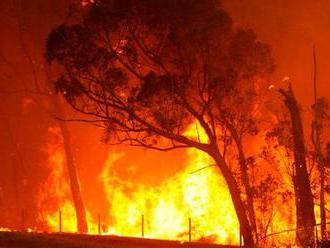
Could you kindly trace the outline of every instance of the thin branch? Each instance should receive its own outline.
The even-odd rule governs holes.
[[[162,147],[156,146],[142,142],[141,140],[133,138],[125,138],[127,139],[122,139],[119,141],[114,143],[110,143],[110,145],[116,145],[128,143],[131,146],[136,147],[140,147],[149,149],[153,150],[162,151],[164,152],[173,150],[177,149],[186,148],[191,148],[190,146],[186,145],[177,145],[173,144],[172,146],[166,147]]]
[[[194,171],[190,172],[190,174],[194,174],[199,172],[205,169],[212,167],[216,167],[218,165],[214,164],[210,164],[210,165],[205,166]]]

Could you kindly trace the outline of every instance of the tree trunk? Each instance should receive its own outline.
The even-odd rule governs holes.
[[[314,119],[312,127],[312,138],[318,164],[318,169],[320,177],[320,207],[321,229],[321,237],[324,241],[326,238],[326,220],[325,197],[325,158],[322,152],[321,146],[320,135],[320,121],[318,101],[317,80],[317,61],[316,50],[314,46],[313,50],[314,68],[314,83],[313,81],[314,89]]]
[[[291,130],[293,138],[295,171],[293,182],[294,184],[296,204],[296,211],[297,231],[296,230],[297,240],[302,247],[309,247],[314,241],[314,233],[315,219],[313,198],[306,163],[306,154],[304,136],[303,127],[301,119],[299,107],[290,84],[288,91],[281,89],[279,91],[284,97],[284,102],[290,112],[291,122]]]
[[[250,223],[254,233],[254,237],[256,241],[258,237],[257,232],[256,220],[255,216],[254,201],[253,190],[251,186],[249,177],[248,172],[247,163],[245,155],[243,148],[241,139],[238,134],[234,126],[229,124],[228,127],[233,138],[235,142],[238,152],[238,157],[240,168],[242,184],[243,184],[247,199],[246,201],[247,203],[247,208],[249,216]]]
[[[86,217],[86,213],[81,191],[78,174],[75,163],[73,153],[71,147],[71,140],[70,133],[67,126],[67,122],[59,120],[58,123],[62,134],[64,147],[67,166],[69,177],[71,193],[76,215],[77,225],[77,231],[80,233],[88,233],[88,225]],[[55,117],[59,117],[64,118],[64,114],[62,108],[59,96],[53,93],[51,93],[49,97],[53,105],[54,110],[55,114]],[[51,76],[49,68],[49,64],[45,63],[45,71],[47,80],[49,84],[48,87],[50,87],[51,83]],[[53,92],[52,88],[50,91]]]
[[[69,131],[67,125],[64,121],[58,121],[61,131],[63,138],[64,147],[67,166],[69,176],[71,192],[74,205],[76,213],[77,225],[77,231],[80,233],[88,233],[88,226],[86,218],[86,214],[81,192],[80,184],[72,150],[71,147],[71,139]],[[56,116],[61,116],[62,118],[64,114],[62,110],[60,100],[56,94],[51,96],[53,103]]]
[[[321,148],[320,133],[319,128],[318,107],[317,103],[315,103],[314,108],[315,114],[315,118],[312,127],[313,134],[312,136],[314,148],[317,160],[318,166],[318,170],[320,178],[320,209],[321,229],[321,238],[325,240],[327,235],[326,226],[326,222],[325,191],[325,158],[322,152]]]
[[[237,183],[232,173],[223,158],[219,153],[220,152],[214,152],[213,157],[223,176],[226,181],[233,203],[238,219],[240,226],[241,233],[243,237],[245,247],[254,247],[254,242],[252,229],[248,219],[248,217],[246,213],[244,204],[241,197],[239,188]]]
[[[319,168],[320,174],[320,208],[321,226],[321,234],[322,240],[326,240],[327,238],[326,220],[325,197],[325,171],[324,164]]]
[[[256,241],[258,237],[257,232],[256,220],[255,216],[254,201],[253,191],[251,186],[248,174],[248,171],[246,159],[241,144],[238,144],[239,158],[240,169],[241,173],[242,183],[243,183],[247,198],[247,205],[249,216],[250,222],[253,229],[255,236]]]

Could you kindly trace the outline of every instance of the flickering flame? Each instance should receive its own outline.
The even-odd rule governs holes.
[[[113,163],[123,155],[121,154],[110,154],[102,173],[99,178],[104,184],[106,194],[111,207],[109,211],[113,221],[111,227],[110,233],[119,235],[132,236],[141,236],[141,216],[144,215],[145,223],[145,236],[149,238],[184,240],[188,240],[189,222],[190,217],[192,221],[192,236],[193,240],[201,240],[213,242],[232,244],[237,244],[239,239],[238,223],[231,200],[230,196],[223,179],[220,175],[216,168],[209,168],[195,173],[191,173],[197,169],[204,167],[212,162],[207,155],[195,150],[189,150],[190,160],[185,169],[155,187],[150,188],[140,184],[134,184],[125,181],[117,177],[111,170]]]
[[[48,166],[50,170],[50,173],[40,192],[39,201],[39,213],[40,211],[39,221],[47,223],[48,231],[55,232],[77,232],[77,224],[75,210],[72,201],[68,178],[66,171],[65,157],[63,147],[63,143],[59,128],[55,127],[50,127],[48,131],[52,134],[53,140],[43,149],[49,154],[48,162]],[[96,233],[97,227],[92,218],[90,212],[89,214],[88,209],[86,213],[89,226],[92,233]]]
[[[239,244],[239,225],[227,186],[217,167],[213,166],[214,161],[206,154],[195,149],[188,149],[187,153],[189,158],[183,169],[151,186],[146,184],[134,182],[124,177],[120,177],[116,172],[115,165],[122,157],[126,156],[125,152],[116,152],[110,151],[99,176],[99,181],[103,186],[109,206],[107,217],[103,216],[102,223],[98,223],[97,218],[92,218],[90,209],[86,209],[89,230],[89,234],[99,234],[99,230],[104,235],[113,235],[142,237],[142,231],[145,238],[168,239],[185,241],[189,240],[189,218],[191,222],[191,237],[193,241],[199,241],[224,244]],[[47,231],[58,232],[60,228],[62,232],[77,232],[75,209],[73,205],[66,171],[65,156],[60,130],[54,127],[49,129],[52,137],[45,148],[49,158],[48,165],[50,173],[40,193],[39,220],[46,223]],[[259,229],[261,238],[260,243],[272,246],[294,244],[295,240],[295,225],[294,198],[288,198],[287,206],[283,206],[282,197],[275,195],[279,192],[274,192],[274,198],[271,203],[273,215],[269,222],[269,214],[257,211],[259,221],[268,226],[265,233],[260,233],[264,230]],[[272,173],[282,184],[280,190],[293,189],[291,180],[287,172],[289,160],[285,154],[284,148],[278,147],[275,157],[279,161],[274,161],[278,166]],[[197,125],[192,125],[186,133],[189,137],[197,139],[202,142],[207,142],[207,137]],[[270,168],[267,164],[265,168],[259,167],[260,171],[266,173]],[[127,165],[129,170],[134,174],[137,169]],[[317,219],[319,219],[318,208],[316,206]]]
[[[141,216],[144,215],[144,229],[145,237],[161,239],[188,240],[189,224],[189,218],[191,218],[191,234],[193,240],[233,244],[237,244],[239,239],[238,223],[227,187],[217,168],[211,167],[199,171],[197,170],[213,163],[208,155],[193,149],[187,151],[189,156],[189,161],[183,170],[153,187],[131,182],[117,176],[112,169],[114,162],[124,156],[124,153],[110,153],[99,178],[103,185],[110,208],[108,212],[109,218],[103,225],[108,227],[104,230],[104,234],[113,234],[117,235],[141,237]],[[70,194],[70,190],[66,174],[65,158],[58,128],[49,128],[55,139],[45,149],[49,156],[49,166],[51,171],[40,195],[40,219],[45,220],[51,232],[59,232],[59,213],[62,218],[61,227],[63,232],[76,232],[76,222],[75,213]],[[98,224],[93,220],[87,209],[87,215],[90,232],[96,234],[98,230]],[[200,140],[205,141],[205,135],[198,130]],[[193,137],[196,132],[195,125],[189,132]]]
[[[99,178],[104,185],[104,187],[110,207],[109,212],[112,221],[110,225],[109,233],[113,234],[129,236],[141,236],[141,231],[142,214],[145,221],[144,226],[145,237],[161,239],[188,240],[189,224],[189,220],[191,217],[191,232],[192,240],[231,244],[239,244],[239,226],[229,192],[223,178],[215,167],[209,167],[203,170],[198,170],[213,163],[212,159],[206,154],[195,149],[188,150],[189,160],[184,169],[153,187],[126,181],[115,174],[112,169],[114,163],[124,155],[123,153],[115,154],[111,153]],[[186,134],[191,137],[197,137],[197,132],[200,141],[207,142],[207,136],[199,130],[197,131],[197,125],[193,125],[188,130]]]
[[[0,227],[0,232],[9,232],[14,231],[12,229],[8,228]]]

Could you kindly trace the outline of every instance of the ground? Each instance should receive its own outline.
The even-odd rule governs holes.
[[[15,248],[59,248],[57,247],[66,248],[137,248],[201,248],[235,248],[235,246],[226,246],[206,244],[181,242],[173,241],[166,241],[145,239],[117,237],[113,236],[97,236],[89,235],[67,234],[57,234],[35,233],[9,232],[0,232],[0,248],[8,247]]]

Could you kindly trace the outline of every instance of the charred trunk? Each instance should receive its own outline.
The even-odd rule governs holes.
[[[325,192],[325,158],[322,152],[321,146],[320,129],[321,125],[320,124],[320,112],[318,102],[317,78],[317,62],[316,49],[314,46],[313,50],[314,74],[314,108],[313,106],[314,114],[314,120],[312,126],[312,138],[315,152],[318,164],[318,169],[320,177],[320,208],[321,230],[321,237],[324,241],[327,237],[326,223]]]
[[[248,171],[246,159],[243,151],[242,148],[239,148],[239,161],[241,174],[242,182],[244,186],[244,189],[246,193],[247,201],[246,199],[249,216],[250,222],[253,229],[254,235],[255,233],[255,237],[257,240],[257,229],[256,222],[254,205],[254,201],[253,190],[251,186],[248,174]]]
[[[323,164],[320,169],[320,208],[321,226],[321,236],[323,240],[326,240],[327,238],[326,218],[326,211],[325,204],[326,206],[325,197],[325,169]]]
[[[320,178],[320,208],[321,229],[321,235],[322,239],[326,239],[326,232],[327,234],[326,227],[326,222],[325,191],[325,158],[322,152],[321,147],[319,128],[319,125],[317,121],[314,121],[313,130],[313,143],[317,160],[318,166],[318,170]]]
[[[86,218],[86,214],[81,192],[81,190],[78,175],[71,146],[71,139],[69,131],[67,125],[67,123],[63,121],[59,121],[58,123],[60,127],[63,138],[63,141],[67,166],[69,177],[71,191],[73,202],[75,208],[77,221],[77,229],[79,233],[88,233],[88,226]],[[63,112],[61,106],[60,100],[59,100],[58,96],[54,95],[53,94],[52,99],[54,106],[56,115],[63,117]]]
[[[294,157],[294,167],[295,171],[293,180],[295,192],[296,206],[296,213],[297,231],[296,230],[297,240],[302,247],[309,247],[314,241],[314,233],[315,219],[313,198],[310,183],[306,162],[306,154],[304,136],[303,127],[299,107],[291,87],[290,85],[288,90],[281,89],[280,92],[284,97],[284,102],[289,111],[291,120],[291,130],[293,139]]]
[[[255,216],[254,201],[253,190],[251,186],[249,177],[246,157],[243,149],[242,142],[242,141],[237,132],[235,128],[231,125],[229,125],[229,128],[236,145],[238,152],[238,158],[240,167],[241,177],[242,184],[243,184],[247,199],[246,200],[247,209],[249,216],[250,223],[254,233],[255,240],[257,241],[258,236],[257,233],[256,219]]]
[[[81,191],[78,174],[71,146],[71,138],[70,133],[68,129],[67,122],[59,120],[58,123],[62,134],[66,160],[69,178],[70,187],[71,193],[76,215],[77,225],[77,231],[80,233],[88,233],[88,225],[86,217],[86,213]],[[59,96],[55,94],[51,94],[50,99],[52,103],[56,117],[62,117],[63,119],[64,114],[62,108]],[[49,83],[50,83],[51,79],[49,68],[47,63],[45,63],[46,72],[46,76]]]
[[[217,165],[225,179],[230,193],[240,226],[241,233],[243,237],[245,247],[254,247],[255,245],[253,237],[253,233],[246,211],[240,192],[238,184],[231,171],[227,165],[223,158],[219,153],[215,152],[213,157]]]
[[[312,137],[315,153],[318,166],[318,170],[320,178],[320,192],[319,190],[320,198],[320,209],[321,229],[321,237],[323,240],[326,239],[327,234],[326,227],[326,222],[325,191],[325,158],[322,152],[321,147],[320,135],[318,117],[318,107],[316,103],[314,107],[315,114],[315,118],[312,127]]]

